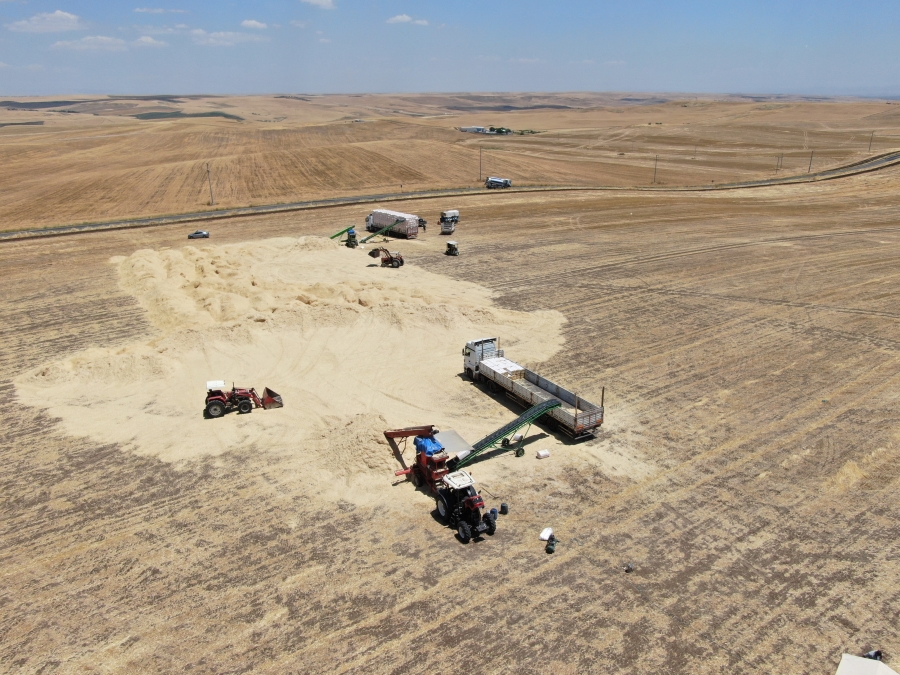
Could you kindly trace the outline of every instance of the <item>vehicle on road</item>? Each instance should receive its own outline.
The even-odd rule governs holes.
[[[188,235],[187,239],[194,239],[209,238],[209,231],[198,230]]]
[[[495,177],[488,177],[485,182],[485,187],[489,189],[501,189],[511,187],[512,183],[510,179]]]

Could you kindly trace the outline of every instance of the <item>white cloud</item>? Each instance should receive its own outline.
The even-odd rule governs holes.
[[[261,29],[266,29],[268,24],[253,20],[249,19],[241,22],[241,26],[246,28]]]
[[[69,49],[81,51],[126,51],[125,41],[121,39],[103,36],[89,36],[75,41],[60,41],[52,45],[52,48],[61,49]]]
[[[326,38],[320,38],[319,42],[321,43],[325,43],[326,44],[331,43],[331,40]]]
[[[607,61],[603,62],[603,65],[616,66],[625,65],[626,62],[621,60],[616,60],[612,61]]]
[[[301,29],[305,28],[307,24],[304,22],[299,21],[295,20],[291,20],[293,21],[290,21],[290,25]]]
[[[156,14],[173,13],[186,13],[186,10],[178,9],[147,8],[135,8],[133,12],[144,13]]]
[[[165,41],[157,40],[149,36],[143,36],[131,43],[136,46],[147,47],[164,47],[169,45]]]
[[[234,46],[240,43],[266,41],[266,38],[256,35],[246,33],[234,32],[216,32],[208,33],[201,29],[195,29],[191,31],[192,37],[197,44],[208,46]]]
[[[14,22],[5,26],[10,30],[17,32],[31,32],[35,33],[54,32],[60,32],[83,29],[84,26],[77,15],[58,10],[52,13],[39,13],[29,19]]]
[[[176,29],[168,26],[137,25],[131,27],[138,32],[150,35],[157,35],[172,34],[176,33]],[[187,26],[179,26],[183,28]]]
[[[401,14],[390,18],[385,22],[390,24],[403,23],[410,23],[416,25],[428,25],[428,21],[423,19],[414,19],[406,14]]]
[[[303,2],[319,7],[323,9],[335,9],[334,0],[300,0]]]
[[[9,65],[5,63],[1,62],[0,63],[0,69],[4,69],[9,67]]]
[[[535,58],[514,58],[509,61],[513,63],[532,64],[541,62],[541,59]]]

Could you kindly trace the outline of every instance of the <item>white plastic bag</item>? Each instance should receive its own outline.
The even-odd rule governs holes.
[[[542,541],[548,541],[553,532],[552,528],[546,527],[540,534],[539,539]]]
[[[550,457],[550,451],[546,449],[542,449],[544,450],[539,450],[536,454],[537,459],[542,459]]]

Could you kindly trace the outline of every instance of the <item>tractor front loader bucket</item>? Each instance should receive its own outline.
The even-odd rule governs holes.
[[[262,403],[264,409],[271,409],[283,407],[283,401],[281,396],[267,387],[263,391]]]

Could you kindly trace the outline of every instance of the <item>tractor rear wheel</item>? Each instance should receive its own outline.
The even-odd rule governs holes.
[[[437,505],[437,509],[439,514],[442,519],[447,520],[448,516],[448,509],[446,504],[440,496],[436,498]]]
[[[462,543],[465,544],[469,543],[472,536],[472,532],[470,527],[468,523],[464,521],[461,521],[458,526],[457,531],[459,537]]]
[[[490,513],[484,515],[483,519],[487,527],[486,531],[488,535],[494,535],[496,531],[496,519],[492,517]]]
[[[217,401],[213,401],[207,404],[206,409],[207,415],[211,418],[215,418],[222,417],[225,413],[225,406],[221,402]]]
[[[253,405],[251,401],[246,399],[242,399],[238,404],[238,409],[239,413],[244,414],[250,413],[252,411]]]
[[[394,268],[399,268],[401,264],[398,260],[397,261],[396,259],[391,262],[391,266]]]
[[[409,479],[415,488],[421,487],[422,482],[417,472],[414,470],[409,473]]]

